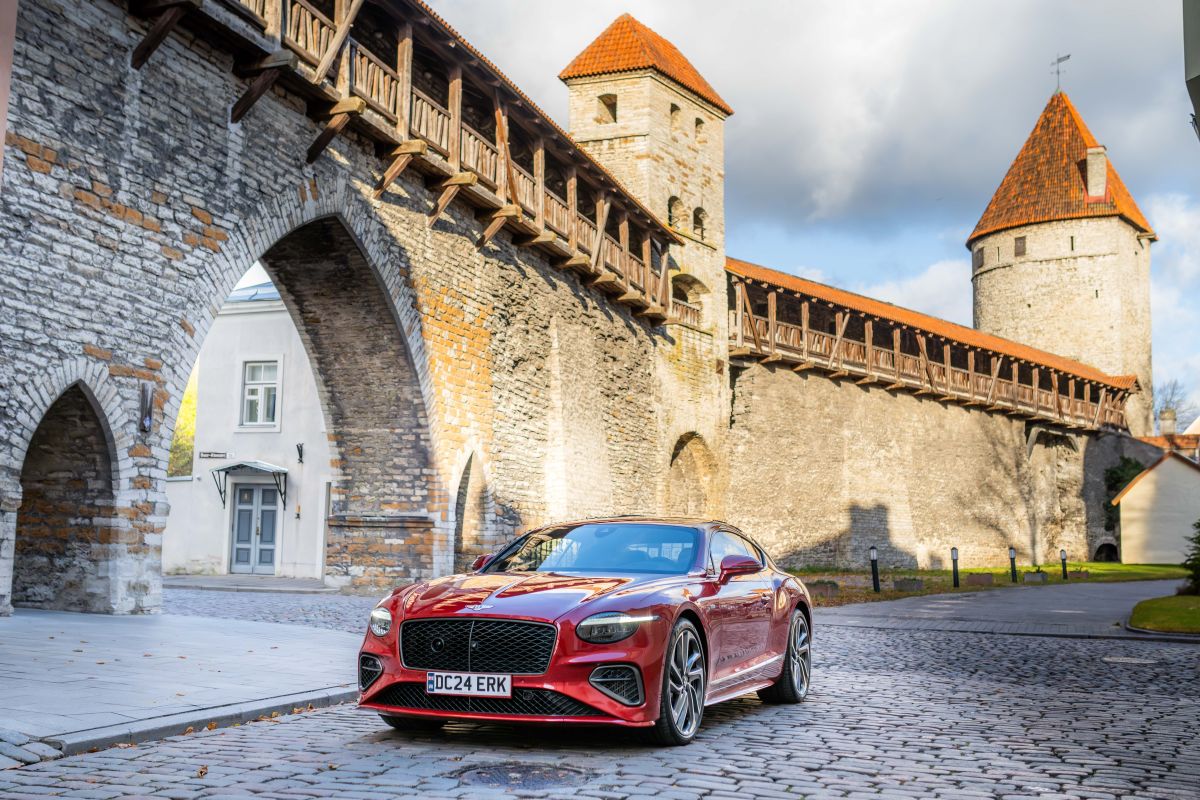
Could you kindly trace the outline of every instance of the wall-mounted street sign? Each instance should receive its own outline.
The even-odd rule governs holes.
[[[221,459],[231,457],[226,452],[206,451],[201,451],[197,456],[201,459]]]

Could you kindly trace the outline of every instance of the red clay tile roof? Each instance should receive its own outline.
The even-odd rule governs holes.
[[[655,70],[690,90],[728,115],[734,112],[674,45],[626,12],[620,16],[574,59],[559,75],[560,80],[650,69]]]
[[[1137,391],[1136,376],[1110,376],[1091,366],[1022,344],[878,300],[736,259],[727,256],[726,270],[736,276],[764,282],[851,309],[875,317],[922,330],[945,339],[956,341],[966,346],[986,350],[1015,359],[1046,367],[1124,391]]]
[[[1038,222],[1092,217],[1119,216],[1152,237],[1156,236],[1109,160],[1107,167],[1107,195],[1102,199],[1088,199],[1085,178],[1086,150],[1098,144],[1065,93],[1056,92],[1050,99],[1025,143],[1001,183],[967,242],[968,249],[974,240],[989,233]]]
[[[1142,441],[1164,450],[1194,452],[1200,447],[1200,434],[1186,434],[1181,434],[1137,437]]]

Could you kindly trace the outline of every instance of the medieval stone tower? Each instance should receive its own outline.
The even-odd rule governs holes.
[[[1135,375],[1142,390],[1127,402],[1126,419],[1134,436],[1152,434],[1150,287],[1150,246],[1156,236],[1106,155],[1064,92],[1054,93],[966,243],[971,252],[975,328],[1081,361],[1112,375]]]
[[[664,505],[669,513],[720,515],[724,481],[722,461],[714,456],[723,447],[728,410],[729,387],[725,357],[728,331],[724,199],[724,122],[733,110],[674,45],[626,13],[614,21],[558,75],[570,89],[569,128],[572,137],[678,234],[669,251],[673,302],[666,330],[673,344],[657,366],[662,393],[676,400],[663,410],[666,441],[673,442]]]

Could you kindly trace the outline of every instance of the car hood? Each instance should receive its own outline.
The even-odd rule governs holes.
[[[640,588],[645,584],[660,582],[665,575],[584,576],[553,573],[478,573],[452,576],[417,585],[405,595],[401,610],[405,617],[458,615],[516,617],[552,621],[581,606],[625,589]]]

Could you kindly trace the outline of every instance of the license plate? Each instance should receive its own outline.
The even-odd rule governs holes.
[[[428,672],[426,682],[426,694],[436,694],[485,697],[511,697],[511,675],[491,674]]]

